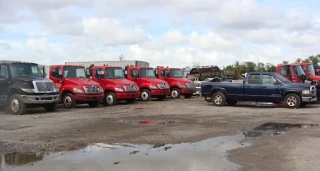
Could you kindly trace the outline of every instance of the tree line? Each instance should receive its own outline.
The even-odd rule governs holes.
[[[269,63],[263,63],[259,62],[257,63],[249,61],[244,62],[240,63],[241,62],[237,61],[232,65],[229,65],[225,67],[223,67],[222,71],[230,71],[239,74],[243,74],[247,72],[276,72],[276,65]],[[299,58],[292,62],[294,62],[312,63],[316,65],[319,64],[320,60],[320,54],[314,56],[310,56],[307,58],[303,59]],[[287,61],[283,61],[283,64],[288,64],[291,62]]]

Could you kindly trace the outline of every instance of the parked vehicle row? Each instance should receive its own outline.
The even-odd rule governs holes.
[[[169,94],[174,98],[178,98],[181,94],[189,99],[196,90],[191,81],[183,78],[181,70],[161,67],[153,68],[149,67],[129,65],[124,68],[117,66],[109,66],[106,64],[99,66],[92,64],[87,67],[80,65],[74,65],[66,64],[62,65],[40,66],[34,63],[2,61],[0,67],[0,86],[1,90],[0,99],[0,104],[8,105],[12,114],[23,114],[26,108],[37,107],[43,107],[48,111],[53,111],[57,110],[58,102],[62,103],[65,108],[73,108],[78,104],[87,104],[93,108],[98,106],[101,101],[107,105],[115,105],[119,101],[125,100],[129,103],[133,103],[138,98],[144,101],[148,101],[152,98],[156,98],[164,101]]]

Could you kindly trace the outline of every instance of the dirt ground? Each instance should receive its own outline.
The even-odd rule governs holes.
[[[0,111],[0,154],[12,152],[33,152],[44,151],[49,152],[81,148],[91,143],[121,143],[144,144],[172,144],[186,142],[195,142],[213,137],[234,135],[245,129],[250,129],[268,122],[299,123],[307,123],[320,124],[320,104],[315,104],[299,109],[288,109],[281,107],[259,106],[243,103],[236,106],[215,107],[201,98],[194,97],[190,99],[185,99],[144,102],[139,101],[134,104],[120,104],[116,106],[107,107],[103,106],[93,109],[84,105],[71,110],[61,108],[55,113],[46,113],[41,109],[31,109],[26,115],[16,116]],[[229,160],[242,166],[242,170],[318,170],[320,166],[320,127],[312,127],[314,128],[298,129],[276,136],[262,138],[258,140],[251,146],[230,151],[227,156]],[[174,121],[173,123],[154,125],[148,125],[138,124],[143,120],[153,120],[165,122]]]

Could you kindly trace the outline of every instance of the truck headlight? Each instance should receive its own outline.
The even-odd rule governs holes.
[[[115,90],[116,91],[121,92],[125,91],[121,88],[116,87]]]
[[[158,87],[154,85],[150,85],[150,89],[158,89]]]
[[[302,90],[302,94],[310,94],[310,90]]]
[[[35,90],[33,89],[26,89],[22,88],[21,87],[22,91],[29,93],[35,93]]]
[[[56,86],[54,86],[54,88],[55,92],[59,92],[59,88]]]
[[[186,85],[181,83],[179,85],[180,88],[186,88]]]
[[[84,93],[82,89],[78,88],[73,88],[73,91],[76,93]]]

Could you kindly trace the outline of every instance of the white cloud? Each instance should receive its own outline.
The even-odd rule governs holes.
[[[299,30],[310,29],[312,28],[311,19],[312,17],[307,12],[300,10],[289,10],[286,14],[284,21],[284,28],[288,30]]]
[[[106,46],[128,45],[137,43],[141,42],[147,38],[147,34],[145,32],[138,28],[130,29],[126,28],[117,21],[115,20],[104,18],[84,18],[82,24],[83,22],[84,31],[85,35],[89,36],[91,39],[99,41],[102,44]]]

